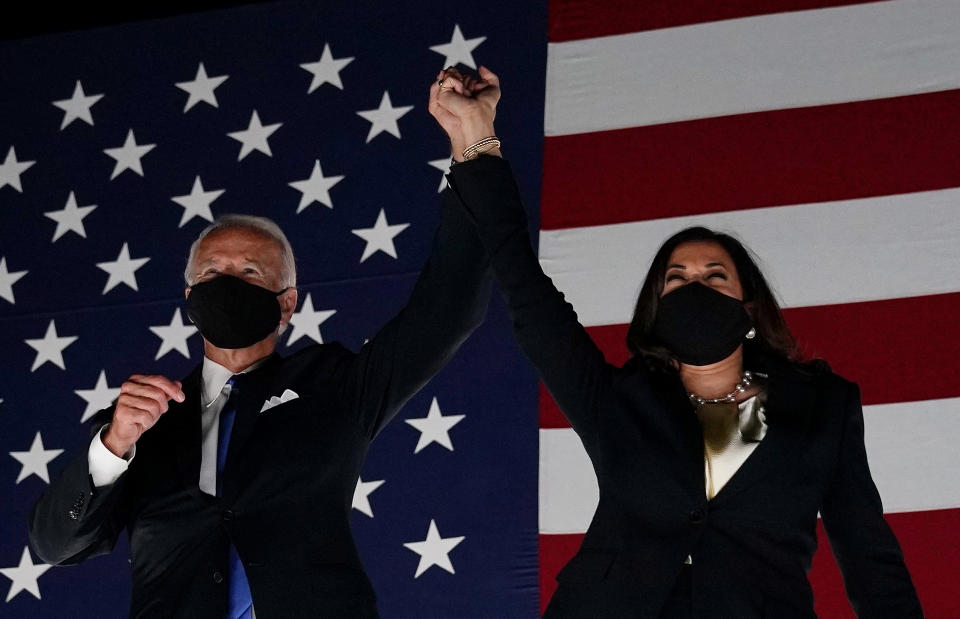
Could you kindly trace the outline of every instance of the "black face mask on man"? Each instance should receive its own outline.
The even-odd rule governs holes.
[[[703,366],[718,362],[731,355],[742,342],[744,337],[751,328],[751,319],[744,306],[742,301],[724,294],[704,284],[692,282],[661,297],[652,332],[655,338],[675,355],[680,362],[689,365]]]
[[[286,289],[274,292],[233,276],[222,275],[213,279],[193,285],[187,300],[187,311],[189,319],[196,325],[204,338],[218,348],[229,349],[245,348],[262,340],[277,328],[281,318],[281,309],[277,299]]]

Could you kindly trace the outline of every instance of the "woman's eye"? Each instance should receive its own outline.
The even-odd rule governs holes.
[[[685,281],[683,276],[679,274],[674,274],[667,276],[666,280],[667,282],[676,281]]]
[[[707,279],[711,279],[717,277],[723,280],[726,280],[727,278],[725,274],[719,272],[715,272],[707,276]]]

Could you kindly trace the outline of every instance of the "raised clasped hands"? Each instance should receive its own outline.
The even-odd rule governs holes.
[[[487,137],[495,136],[494,125],[497,104],[500,98],[500,80],[492,71],[481,65],[478,70],[479,79],[462,73],[454,67],[447,68],[438,74],[430,89],[429,111],[450,138],[453,158],[457,161],[462,161],[465,148]],[[499,149],[495,149],[487,154],[499,155]]]

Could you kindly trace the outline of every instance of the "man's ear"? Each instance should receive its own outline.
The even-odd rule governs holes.
[[[186,286],[184,292],[185,299],[189,297],[191,291],[191,287],[190,286]]]
[[[288,324],[296,308],[298,300],[298,290],[294,287],[290,287],[277,297],[281,308],[281,324]]]

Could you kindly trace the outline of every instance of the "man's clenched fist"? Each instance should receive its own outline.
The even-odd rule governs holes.
[[[110,451],[119,457],[124,457],[145,431],[149,430],[168,409],[169,400],[184,401],[185,397],[180,382],[171,380],[161,375],[143,375],[135,374],[122,384],[120,393],[109,429],[103,437],[103,443]]]

